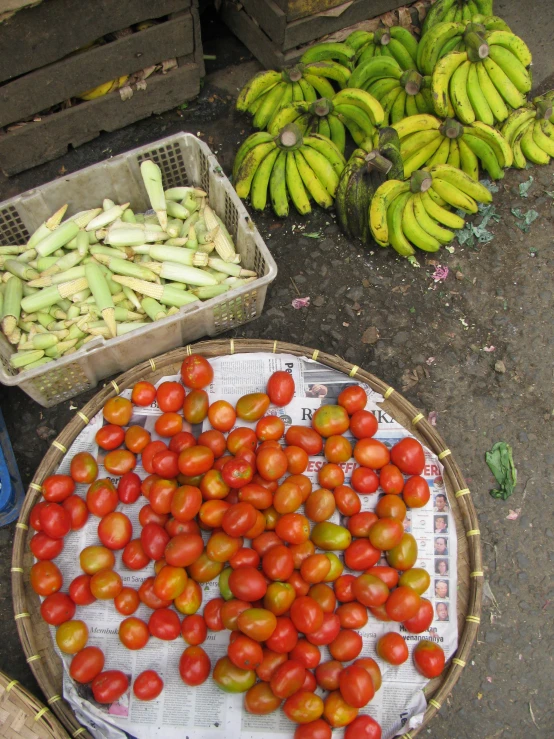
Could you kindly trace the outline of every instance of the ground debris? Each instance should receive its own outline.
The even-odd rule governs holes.
[[[405,370],[401,378],[401,388],[403,392],[417,385],[422,379],[430,377],[430,374],[426,367],[418,365],[414,368]]]
[[[373,344],[377,342],[380,338],[378,329],[374,325],[365,330],[360,341],[365,344]]]

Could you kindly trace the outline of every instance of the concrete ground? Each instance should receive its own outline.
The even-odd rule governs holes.
[[[332,213],[317,211],[305,218],[293,217],[278,223],[269,211],[255,219],[278,264],[279,274],[268,294],[263,316],[233,333],[234,337],[267,338],[296,342],[335,353],[387,380],[423,411],[437,413],[437,427],[458,459],[473,493],[482,532],[486,587],[479,637],[468,664],[448,701],[423,735],[435,739],[513,739],[554,736],[554,706],[552,698],[554,619],[554,527],[551,497],[554,486],[554,454],[552,450],[554,338],[552,328],[554,269],[552,230],[554,218],[554,165],[522,171],[509,170],[494,197],[495,216],[487,226],[493,240],[440,252],[440,256],[418,256],[419,270],[379,247],[371,251],[342,237]],[[157,116],[83,146],[56,161],[9,179],[0,179],[0,200],[115,154],[181,130],[200,134],[210,145],[228,174],[238,143],[251,132],[247,120],[233,111],[233,100],[244,81],[258,68],[246,50],[208,17],[206,52],[217,54],[200,99],[185,110]],[[21,392],[0,387],[0,399],[24,483],[28,483],[54,435],[60,432],[73,413],[68,401],[52,409],[42,409]],[[554,30],[554,12],[548,0],[530,4],[497,0],[496,9],[528,42],[535,55],[535,83],[542,91],[553,86],[551,43]],[[0,530],[0,668],[39,693],[20,646],[12,616],[9,572],[14,526]],[[511,443],[520,480],[512,497],[506,503],[488,496],[493,481],[484,460],[484,453],[499,439]],[[533,209],[539,215],[526,232],[514,211],[523,215]],[[310,296],[311,306],[295,311],[290,302],[297,296]],[[431,277],[439,263],[450,270],[445,280],[437,283]],[[72,401],[79,407],[93,395],[93,390]],[[302,232],[319,234],[317,238],[302,236]]]

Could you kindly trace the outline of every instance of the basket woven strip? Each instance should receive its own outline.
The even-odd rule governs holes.
[[[455,656],[456,662],[450,661],[442,676],[429,682],[425,689],[427,700],[433,699],[433,704],[429,704],[422,725],[410,732],[412,739],[426,727],[455,685],[468,658],[479,627],[483,577],[470,577],[470,573],[483,572],[480,536],[467,536],[465,532],[479,530],[476,511],[463,476],[452,452],[437,431],[414,406],[395,390],[391,392],[390,385],[362,369],[339,358],[311,348],[288,343],[265,340],[221,339],[201,342],[154,357],[123,374],[100,390],[80,411],[91,420],[108,399],[131,387],[140,379],[154,383],[165,375],[178,374],[184,357],[193,352],[209,359],[225,355],[255,352],[281,353],[310,357],[325,365],[365,383],[386,398],[381,405],[384,411],[391,415],[439,457],[444,467],[444,479],[450,507],[456,521],[458,545],[458,612],[459,646]],[[39,655],[30,665],[38,682],[48,699],[62,692],[62,665],[54,650],[49,630],[39,614],[40,600],[28,585],[28,574],[33,561],[28,545],[32,532],[17,528],[15,535],[12,566],[22,568],[24,573],[12,571],[12,585],[15,614],[30,612],[31,618],[20,618],[16,622],[22,644],[27,658]],[[20,515],[20,522],[27,523],[32,506],[40,499],[39,487],[44,479],[55,471],[63,455],[59,448],[51,447],[38,468],[33,481],[37,487],[30,487]],[[83,428],[83,419],[76,414],[56,440],[68,449]],[[51,706],[71,734],[80,728],[68,704],[60,699]],[[90,735],[84,732],[79,735],[87,739]],[[460,490],[463,494],[455,497]]]
[[[15,680],[0,671],[0,736],[10,739],[69,739],[69,735],[48,707],[44,705]]]

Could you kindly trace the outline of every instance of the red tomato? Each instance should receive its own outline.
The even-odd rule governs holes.
[[[401,471],[393,464],[386,464],[381,468],[379,477],[380,481],[380,486],[385,493],[395,495],[399,495],[402,491],[404,487],[404,478]]]
[[[118,550],[123,549],[131,540],[133,528],[130,519],[124,514],[120,512],[112,512],[103,517],[98,526],[98,535],[102,544],[108,548],[114,550]]]
[[[140,599],[137,591],[129,587],[123,587],[119,594],[114,599],[114,605],[117,611],[123,615],[128,616],[133,614],[138,608],[140,604]]]
[[[235,458],[230,460],[226,463],[221,471],[221,475],[225,483],[231,488],[238,489],[251,482],[254,472],[252,465],[244,459],[239,458]]]
[[[251,393],[243,396],[236,402],[236,409],[237,417],[246,421],[251,422],[259,420],[266,412],[271,401],[266,393],[257,393]]]
[[[161,526],[165,526],[168,520],[168,514],[163,514],[155,512],[150,504],[146,504],[140,509],[139,516],[139,522],[143,527],[150,523],[156,523]]]
[[[259,420],[256,426],[256,434],[260,441],[273,440],[278,440],[283,436],[285,425],[283,421],[279,416],[265,416]]]
[[[152,462],[157,453],[163,451],[169,447],[162,441],[158,440],[148,443],[142,451],[141,460],[143,468],[150,474],[154,473]]]
[[[203,527],[216,528],[221,526],[225,513],[231,506],[227,501],[221,500],[208,500],[202,505],[198,515],[199,522]]]
[[[344,389],[339,395],[337,401],[338,405],[344,407],[349,415],[351,416],[358,411],[365,409],[367,402],[367,395],[363,388],[358,385],[354,385]]]
[[[294,395],[295,389],[295,383],[291,374],[285,371],[276,371],[269,378],[266,389],[267,394],[272,404],[282,407],[290,403]]]
[[[154,385],[146,381],[139,381],[134,386],[132,390],[131,399],[134,404],[143,407],[151,405],[154,401],[156,397],[156,389]]]
[[[354,575],[346,574],[347,575],[342,575],[334,582],[334,589],[337,600],[341,603],[355,601],[355,596],[353,592],[353,582],[357,579]]]
[[[355,665],[351,665],[342,670],[339,676],[339,689],[344,700],[350,705],[356,708],[363,708],[373,697],[375,692],[372,680],[369,674],[363,667]]]
[[[69,586],[69,595],[71,599],[75,604],[83,606],[93,603],[96,599],[90,589],[91,576],[87,574],[83,574],[76,577]]]
[[[222,598],[215,598],[206,603],[203,615],[207,625],[210,630],[215,631],[223,630],[224,626],[221,617],[221,607],[223,606],[224,602]]]
[[[285,447],[283,451],[287,458],[287,464],[288,462],[287,471],[292,475],[299,475],[305,471],[309,462],[309,458],[307,453],[303,448],[296,446],[290,445]]]
[[[362,715],[354,719],[354,721],[347,726],[345,732],[344,739],[381,739],[382,735],[382,731],[380,726],[374,719],[367,715]]]
[[[183,418],[178,412],[166,412],[157,418],[155,424],[155,430],[158,435],[162,437],[173,437],[182,432],[183,422]]]
[[[270,681],[271,677],[279,666],[283,664],[287,661],[287,654],[275,652],[267,648],[263,648],[263,658],[261,663],[256,669],[256,673],[259,679],[266,682]]]
[[[223,627],[232,631],[237,631],[238,627],[238,619],[241,614],[250,608],[251,604],[244,601],[231,598],[221,605],[221,620]]]
[[[383,581],[374,575],[368,574],[363,574],[356,578],[352,585],[352,590],[356,599],[365,606],[369,607],[373,607],[381,605],[386,602],[389,595],[389,589]]]
[[[322,719],[318,719],[304,724],[300,724],[295,728],[294,739],[331,739],[332,735],[332,730],[328,723]]]
[[[213,469],[207,472],[203,475],[199,486],[204,500],[212,500],[225,499],[231,489],[224,481],[220,471]]]
[[[299,639],[294,648],[289,652],[289,658],[295,660],[303,664],[306,669],[314,669],[319,665],[321,658],[321,653],[318,647],[309,643],[306,639]]]
[[[353,537],[368,537],[370,528],[378,519],[376,513],[365,511],[352,515],[348,522],[348,529]]]
[[[104,459],[104,466],[108,473],[119,476],[131,471],[135,468],[137,462],[136,457],[132,452],[128,450],[120,449],[108,452]]]
[[[151,635],[165,641],[170,641],[176,639],[181,632],[181,623],[177,614],[168,608],[161,608],[154,611],[151,615],[148,624],[148,628]]]
[[[408,649],[405,641],[399,633],[393,632],[388,632],[379,639],[376,645],[376,651],[379,657],[390,664],[395,665],[399,665],[405,662],[409,655]]]
[[[117,488],[117,492],[119,499],[122,503],[130,504],[136,502],[139,498],[141,494],[141,481],[138,475],[134,471],[129,471],[120,478]]]
[[[143,450],[151,440],[151,435],[146,429],[138,425],[134,425],[129,427],[125,433],[125,445],[128,450],[136,454],[141,453]]]
[[[103,407],[103,416],[108,422],[108,423],[120,426],[127,426],[132,416],[133,408],[131,401],[120,396],[117,396],[108,400]]]
[[[258,440],[255,433],[252,429],[245,427],[239,427],[230,432],[227,438],[227,448],[230,453],[236,456],[240,451],[249,449],[249,450],[254,451],[257,446]]]
[[[164,527],[171,537],[173,537],[180,533],[193,534],[200,534],[200,528],[197,522],[194,520],[186,522],[181,522],[171,517],[164,525]]]
[[[286,581],[290,576],[294,569],[294,565],[293,556],[289,548],[283,545],[276,545],[264,554],[262,561],[262,570],[268,578],[274,581]],[[246,598],[252,600],[256,598]]]
[[[359,466],[353,472],[351,478],[351,484],[355,491],[362,494],[371,494],[377,491],[379,484],[379,478],[373,470],[363,466]]]
[[[260,571],[251,567],[243,567],[232,571],[229,577],[229,588],[234,597],[238,599],[251,602],[263,598],[267,590],[267,583],[265,578]]]
[[[61,624],[56,631],[56,642],[60,650],[67,654],[75,654],[84,648],[88,639],[88,626],[81,620],[69,620]]]
[[[255,669],[262,664],[263,658],[263,650],[259,643],[240,633],[234,632],[237,636],[230,643],[227,652],[229,658],[235,666],[241,669]]]
[[[39,516],[41,527],[41,531],[45,534],[54,539],[62,539],[71,529],[71,518],[68,512],[60,504],[49,502],[40,508]]]
[[[425,478],[418,475],[414,475],[406,480],[403,491],[403,499],[406,505],[412,508],[417,508],[422,507],[430,500],[430,493],[429,486]]]
[[[167,545],[170,540],[169,535],[162,526],[156,523],[149,523],[142,527],[140,538],[144,552],[150,559],[157,560],[163,557]]]
[[[272,493],[270,491],[263,487],[254,483],[249,483],[240,489],[239,494],[239,500],[243,502],[247,502],[251,504],[258,510],[264,510],[271,506],[273,497]]]
[[[242,633],[259,642],[268,641],[276,629],[278,621],[276,616],[272,613],[262,608],[247,608],[238,615],[237,624],[238,628]],[[266,645],[274,651],[278,651],[274,648],[270,644]]]
[[[245,535],[257,521],[256,509],[249,503],[240,502],[231,506],[224,514],[221,524],[222,528],[229,536],[238,537]]]
[[[287,445],[297,446],[303,449],[309,455],[313,456],[319,454],[323,447],[323,440],[320,434],[313,429],[305,426],[292,425],[288,429],[285,435]]]
[[[375,509],[376,514],[381,518],[392,518],[403,521],[406,516],[406,505],[400,496],[393,494],[386,494],[380,498]]]
[[[110,479],[97,479],[89,488],[86,495],[86,502],[89,512],[94,515],[101,518],[115,510],[118,504],[119,500],[117,492]]]
[[[252,542],[252,547],[260,557],[263,557],[271,548],[282,544],[282,541],[276,533],[271,531],[266,531],[255,538]]]
[[[71,530],[77,530],[82,529],[89,517],[89,512],[85,501],[77,495],[71,495],[63,501],[61,505],[69,514],[71,521]]]
[[[214,374],[213,369],[207,359],[197,354],[193,354],[186,357],[183,362],[181,368],[181,379],[186,387],[194,389],[199,389],[207,386],[212,382]]]
[[[257,568],[260,562],[260,555],[255,550],[248,547],[242,547],[230,558],[229,563],[234,570],[244,566],[249,566]]]
[[[291,576],[286,582],[291,585],[295,591],[297,597],[307,595],[310,589],[310,583],[305,582],[298,571],[294,571]]]
[[[382,678],[380,669],[376,661],[370,657],[363,657],[355,660],[354,665],[363,667],[369,674],[372,679],[373,685],[376,693],[380,689],[382,682]]]
[[[207,625],[203,617],[197,614],[192,615],[187,615],[181,625],[181,634],[186,643],[192,646],[196,646],[204,642],[207,636]]]
[[[403,622],[404,628],[411,633],[419,634],[428,629],[433,621],[434,616],[433,607],[430,601],[424,598],[421,598],[419,607],[416,614]]]
[[[263,682],[259,682],[247,690],[244,700],[244,707],[247,712],[257,715],[265,715],[273,712],[278,709],[281,704],[281,699],[275,696],[267,683]]]
[[[157,390],[157,398],[158,406],[162,412],[177,412],[182,408],[185,397],[185,390],[180,383],[172,381],[167,381],[160,384]]]
[[[300,488],[294,483],[290,482],[290,477],[285,482],[280,485],[275,492],[273,500],[273,506],[277,512],[277,513],[282,514],[292,513],[298,509],[302,502],[302,494]]]
[[[170,507],[170,511],[173,517],[179,521],[184,522],[190,521],[196,516],[200,509],[202,504],[202,494],[200,489],[194,486],[184,485],[175,490],[171,498]]]
[[[398,572],[391,567],[385,566],[372,566],[366,570],[366,574],[370,574],[382,580],[390,590],[397,585],[399,578]]]
[[[236,413],[231,404],[224,400],[218,400],[211,404],[208,410],[208,418],[213,428],[224,433],[231,430],[235,424],[236,420]]]
[[[99,429],[95,436],[95,440],[99,447],[105,450],[110,451],[117,448],[123,443],[125,436],[125,432],[122,427],[114,424],[108,424]]]
[[[202,684],[208,678],[211,668],[211,660],[201,646],[191,646],[184,650],[179,663],[179,673],[184,683],[190,686],[196,686]]]
[[[432,679],[439,676],[443,671],[445,664],[445,655],[441,646],[434,642],[427,640],[423,640],[418,642],[413,652],[413,660],[416,668],[425,678]]]
[[[190,432],[182,431],[172,436],[169,445],[169,450],[179,453],[185,449],[196,445],[196,439]]]
[[[377,431],[378,427],[378,422],[375,416],[372,412],[361,409],[354,412],[350,420],[350,430],[354,437],[358,439],[373,437]]]
[[[182,567],[176,567],[166,564],[157,573],[154,579],[153,590],[156,596],[162,600],[172,601],[180,596],[184,590],[188,579],[186,572]]]
[[[88,683],[93,681],[99,673],[103,670],[105,661],[104,653],[98,647],[92,646],[87,646],[73,657],[69,670],[70,676],[79,683]]]
[[[349,569],[356,570],[365,570],[371,567],[377,563],[381,557],[381,550],[377,548],[367,539],[354,539],[344,552],[344,562]]]
[[[294,544],[288,547],[293,557],[293,564],[295,569],[299,569],[303,560],[315,553],[315,545],[309,540],[308,540],[300,544]]]
[[[310,584],[323,582],[329,574],[331,567],[331,562],[325,554],[317,553],[307,557],[301,564],[300,571],[301,577]]]
[[[308,540],[310,535],[310,527],[308,519],[304,515],[297,513],[286,513],[277,522],[275,530],[276,534],[281,540],[291,544],[300,544]]]
[[[363,644],[362,639],[359,633],[350,629],[342,629],[333,641],[329,645],[329,650],[332,657],[342,662],[347,662],[355,659],[360,654]]]
[[[304,666],[299,662],[289,659],[276,669],[271,678],[269,685],[274,695],[281,699],[285,699],[297,692],[302,686],[305,680],[306,670]]]
[[[374,470],[380,469],[389,463],[390,457],[390,453],[388,447],[382,442],[373,438],[362,438],[356,444],[354,450],[354,457],[359,464]]]
[[[186,421],[192,425],[199,425],[207,416],[209,405],[209,398],[207,392],[201,389],[194,389],[185,398],[183,406],[183,414]]]
[[[307,640],[311,643],[320,646],[330,644],[336,637],[341,630],[339,617],[334,613],[324,613],[323,624],[319,629],[306,636]]]
[[[99,673],[92,682],[91,687],[94,698],[98,703],[105,704],[115,703],[127,690],[129,686],[129,682],[127,676],[122,672],[118,670],[110,670]]]
[[[201,536],[197,534],[179,534],[170,539],[168,535],[165,541],[165,549],[160,556],[164,556],[168,564],[177,567],[187,567],[196,561],[202,553],[204,548],[204,543]],[[159,557],[151,557],[154,559],[159,559]]]
[[[242,538],[229,537],[224,531],[217,531],[212,534],[206,545],[206,552],[209,558],[218,562],[228,562],[241,547],[242,543]]]
[[[336,611],[343,629],[361,629],[367,623],[368,619],[367,611],[366,607],[355,601],[354,602],[346,603],[338,607]]]
[[[279,448],[267,447],[258,452],[256,462],[259,474],[266,480],[271,481],[275,481],[282,477],[287,471],[289,462],[285,453]]]
[[[54,539],[43,532],[38,532],[30,539],[30,549],[37,560],[51,560],[57,557],[62,552],[64,545],[63,539]]]
[[[332,463],[328,463],[323,465],[318,472],[318,480],[320,485],[324,488],[333,489],[343,484],[345,477],[343,470],[339,465]]]
[[[410,475],[421,475],[425,466],[425,454],[422,445],[416,439],[409,437],[405,437],[391,448],[391,461],[404,473]]]
[[[300,690],[288,698],[283,705],[283,711],[288,718],[298,724],[308,724],[316,721],[323,713],[324,707],[323,700],[313,692]]]
[[[410,587],[405,585],[401,585],[392,591],[385,605],[386,612],[390,619],[398,622],[402,622],[416,616],[419,610],[421,599],[420,595]]]
[[[51,475],[44,480],[42,484],[42,492],[45,499],[48,502],[60,503],[74,493],[75,489],[75,483],[72,476],[55,474],[57,475]]]
[[[220,457],[225,453],[226,447],[226,439],[222,432],[215,429],[211,429],[200,434],[198,438],[198,444],[207,447],[211,449],[216,459]]]
[[[291,620],[297,630],[306,635],[316,632],[322,627],[324,619],[324,612],[320,604],[313,598],[309,596],[300,596],[295,599],[291,606],[290,613]]]
[[[344,463],[349,460],[352,455],[352,446],[349,440],[341,435],[332,435],[326,439],[324,450],[324,454],[328,462],[337,464]]]
[[[336,507],[342,515],[350,517],[360,512],[361,508],[361,502],[358,494],[351,488],[345,485],[342,485],[335,488],[333,492]]]
[[[140,700],[147,701],[156,699],[162,692],[164,685],[163,681],[156,671],[152,670],[145,670],[136,677],[133,686],[133,692],[136,698]]]
[[[66,621],[71,620],[76,612],[75,603],[67,594],[56,592],[47,596],[43,601],[40,608],[42,618],[50,625],[58,626]]]
[[[213,452],[210,448],[197,445],[184,450],[179,454],[178,461],[179,470],[183,475],[192,476],[204,474],[212,467],[214,460],[214,456]]]
[[[337,598],[332,587],[323,583],[319,583],[311,586],[309,592],[309,596],[315,600],[321,607],[324,613],[333,613],[336,607]]]

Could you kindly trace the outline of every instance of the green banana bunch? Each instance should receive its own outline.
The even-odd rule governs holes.
[[[275,215],[285,218],[289,212],[289,199],[301,215],[311,212],[311,199],[325,209],[332,207],[340,176],[346,163],[342,154],[329,138],[316,133],[303,137],[301,130],[292,122],[283,128],[275,137],[267,132],[254,133],[243,142],[236,155],[233,167],[233,181],[237,194],[243,199],[249,197],[253,208],[261,211],[265,209],[269,195]]]
[[[422,74],[431,75],[438,61],[447,54],[453,51],[467,51],[471,42],[471,34],[487,35],[496,31],[513,36],[509,27],[503,20],[495,16],[476,15],[470,20],[441,22],[435,25],[422,35],[417,50],[417,68]]]
[[[480,15],[489,16],[493,16],[493,4],[492,0],[438,0],[432,6],[425,17],[421,33],[425,33],[437,24],[442,22],[453,21],[458,22],[463,20],[472,19]]]
[[[340,89],[346,87],[351,74],[351,69],[331,59],[306,63],[301,63],[278,72],[272,70],[262,71],[249,80],[239,93],[236,105],[237,111],[246,112],[253,116],[253,127],[265,130],[278,112],[284,107],[296,102],[314,102],[320,97],[332,98],[335,93],[334,83]],[[304,56],[311,52],[313,57],[319,46],[341,46],[345,48],[345,55],[353,50],[344,44],[320,44],[309,49]]]
[[[300,128],[302,134],[316,132],[330,138],[340,151],[344,153],[347,128],[356,144],[360,146],[369,138],[372,148],[377,129],[384,121],[384,112],[379,102],[366,91],[356,88],[345,88],[334,95],[332,99],[322,98],[312,103],[303,102],[293,103],[282,108],[274,117],[268,126],[268,132],[275,135],[287,124],[294,123]]]
[[[433,103],[430,88],[431,79],[423,77],[415,69],[403,70],[395,59],[384,57],[374,57],[357,66],[350,79],[350,86],[359,88],[367,91],[380,102],[385,113],[385,123],[391,122],[395,123],[408,116],[420,113],[433,113]]]
[[[417,40],[408,29],[401,26],[379,28],[376,32],[368,32],[361,30],[354,31],[346,38],[344,43],[352,47],[356,55],[356,65],[362,64],[374,57],[387,56],[395,59],[403,70],[417,69],[416,61],[418,44]]]
[[[532,85],[531,75],[527,68],[531,61],[530,51],[521,38],[507,32],[495,30],[482,33],[467,29],[464,33],[465,51],[452,51],[440,58],[433,69],[431,87],[435,112],[441,117],[454,117],[466,124],[481,121],[491,126],[506,120],[511,110],[523,107]],[[440,23],[431,32],[440,27]]]
[[[427,115],[411,116],[392,126],[399,133],[401,154],[404,164],[405,176],[409,177],[416,169],[432,167],[437,164],[447,164],[459,168],[474,180],[479,181],[479,168],[484,169],[493,180],[504,178],[504,168],[512,166],[513,156],[510,144],[498,130],[477,120],[465,127],[454,119],[447,118],[444,122],[433,116]]]
[[[300,62],[304,64],[309,64],[324,61],[335,61],[348,69],[352,70],[355,54],[355,50],[345,42],[324,42],[315,45],[307,49],[301,57]]]
[[[447,164],[438,164],[431,167],[429,171],[417,170],[411,174],[410,181],[388,180],[378,188],[370,204],[369,219],[371,233],[376,242],[382,246],[391,245],[398,254],[405,257],[414,256],[416,248],[429,252],[435,252],[454,238],[453,229],[463,228],[464,219],[448,208],[460,209],[468,213],[476,213],[478,209],[477,202],[489,203],[492,199],[490,191],[457,168]]]
[[[550,157],[554,157],[554,130],[552,101],[550,97],[551,93],[546,93],[545,95],[535,99],[532,104],[513,111],[503,125],[502,133],[513,149],[513,166],[520,169],[525,168],[528,160],[534,164],[549,164]]]
[[[366,244],[371,243],[369,224],[369,205],[375,192],[382,182],[390,178],[403,178],[403,171],[398,134],[391,128],[381,128],[378,137],[378,145],[375,150],[368,152],[360,148],[356,149],[347,163],[341,175],[335,198],[335,206],[339,223],[346,234],[351,238],[359,238]]]

